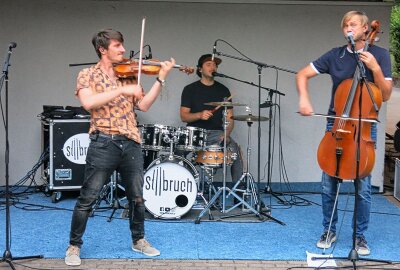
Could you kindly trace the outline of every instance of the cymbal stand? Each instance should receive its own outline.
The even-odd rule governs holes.
[[[231,193],[227,195],[234,195],[240,201],[231,208],[231,210],[243,204],[243,208],[247,211],[252,212],[261,220],[262,220],[266,217],[282,225],[285,225],[285,223],[273,217],[269,214],[262,211],[261,201],[258,195],[257,189],[255,185],[255,182],[253,177],[249,171],[250,166],[251,146],[251,129],[252,121],[247,121],[248,127],[248,135],[247,156],[247,160],[246,169],[243,173],[241,177],[234,186]],[[237,188],[242,181],[246,181],[246,189],[243,194],[243,198],[239,198],[236,193],[232,193],[235,191],[244,191]],[[227,216],[221,218],[226,218],[244,215],[242,214],[237,214],[233,215]],[[250,205],[246,197],[250,196]],[[254,207],[252,206],[254,201]],[[248,115],[251,116],[251,113]]]
[[[257,195],[257,190],[255,186],[255,182],[253,177],[251,173],[249,171],[250,166],[251,146],[251,125],[254,123],[250,121],[247,121],[248,129],[247,151],[247,155],[246,168],[239,180],[235,184],[232,189],[234,191],[238,191],[243,192],[243,201],[250,201],[250,204],[253,209],[253,205],[259,205],[259,199]],[[238,189],[239,184],[243,181],[245,181],[246,185],[246,190]],[[238,202],[235,206],[236,207],[243,204],[242,202]],[[244,199],[249,197],[250,195],[250,200]],[[230,195],[229,193],[228,196]]]
[[[226,209],[226,205],[227,191],[232,195],[235,196],[235,197],[249,208],[252,208],[248,203],[243,200],[240,196],[233,191],[232,191],[226,186],[227,152],[226,146],[227,136],[226,132],[229,121],[227,121],[227,106],[224,106],[223,115],[223,120],[224,138],[223,173],[223,183],[222,187],[220,187],[216,193],[211,199],[207,205],[202,211],[199,215],[197,219],[195,220],[195,224],[199,224],[201,218],[209,209],[220,196],[222,196],[221,214],[222,213],[226,213],[230,211],[236,207],[229,208],[231,209]],[[256,215],[258,213],[253,207],[253,209]]]

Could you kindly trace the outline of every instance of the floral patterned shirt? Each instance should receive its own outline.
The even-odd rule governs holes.
[[[116,134],[123,135],[130,139],[131,139],[140,144],[141,142],[141,137],[137,125],[136,116],[133,108],[137,105],[138,100],[132,97],[128,97],[124,95],[120,95],[113,100],[106,104],[97,108],[90,110],[91,118],[89,134],[95,131],[99,131],[106,134]],[[121,86],[128,79],[118,79],[115,83],[101,70],[99,62],[96,65],[83,69],[79,74],[77,78],[77,86],[75,92],[76,97],[79,91],[84,88],[88,88],[97,93],[109,92],[115,90],[117,86]]]

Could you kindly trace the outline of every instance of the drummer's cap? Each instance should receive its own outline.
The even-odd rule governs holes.
[[[201,73],[200,73],[199,69],[202,68],[203,64],[208,61],[212,61],[212,55],[210,54],[205,54],[199,57],[198,61],[196,74],[200,77],[201,77]],[[214,60],[213,60],[217,66],[223,61],[220,58],[214,57]]]

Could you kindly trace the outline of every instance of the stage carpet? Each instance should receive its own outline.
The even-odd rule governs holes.
[[[263,220],[254,214],[243,211],[239,208],[225,214],[212,207],[212,212],[214,220],[210,220],[207,212],[198,224],[194,223],[201,209],[192,209],[179,219],[166,220],[154,218],[151,214],[147,214],[146,223],[146,239],[161,251],[160,259],[220,259],[253,260],[306,260],[306,251],[322,254],[322,250],[318,249],[315,245],[322,231],[321,218],[320,194],[291,193],[277,197],[262,193],[261,197],[270,212],[262,212]],[[11,231],[11,250],[14,257],[41,254],[46,258],[63,258],[68,242],[71,217],[76,196],[64,196],[58,203],[52,203],[51,198],[40,192],[13,196],[10,209]],[[82,258],[146,258],[146,256],[135,253],[131,249],[130,234],[124,208],[117,210],[110,222],[111,209],[99,209],[89,220],[81,254]],[[369,258],[400,261],[400,236],[399,232],[400,216],[400,209],[381,194],[373,194],[371,221],[366,236],[372,252]],[[334,248],[325,252],[332,252],[334,256],[347,256],[352,246],[352,229],[351,224],[353,209],[353,195],[342,194],[339,199],[339,208],[338,239]],[[1,198],[0,238],[0,249],[5,251],[5,221],[4,186]],[[240,214],[239,216],[224,218],[225,215]],[[104,201],[101,206],[108,206]],[[302,190],[310,190],[306,186]]]

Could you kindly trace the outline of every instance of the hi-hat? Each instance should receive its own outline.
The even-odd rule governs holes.
[[[250,122],[259,121],[266,121],[270,119],[267,117],[251,115],[236,115],[231,117],[233,120],[242,121]]]
[[[224,101],[222,102],[212,102],[204,103],[204,105],[219,106],[225,107],[236,106],[246,106],[246,104],[232,102]]]

